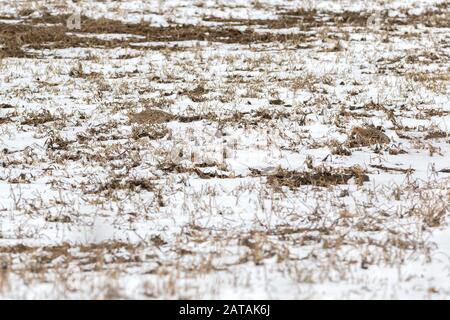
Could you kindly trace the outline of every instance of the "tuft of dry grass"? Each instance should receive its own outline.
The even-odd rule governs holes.
[[[275,173],[268,175],[267,180],[268,184],[274,187],[286,186],[293,189],[306,185],[310,185],[324,187],[328,187],[340,184],[347,184],[351,178],[355,178],[356,182],[360,184],[369,180],[369,178],[362,169],[356,167],[343,170],[342,169],[338,170],[334,169],[321,167],[315,169],[311,172],[300,172],[284,170],[279,168]]]

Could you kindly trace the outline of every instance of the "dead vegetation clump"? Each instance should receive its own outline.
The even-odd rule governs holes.
[[[361,184],[364,182],[369,181],[369,178],[361,168],[357,167],[342,169],[335,169],[320,167],[322,168],[317,168],[310,172],[289,171],[284,169],[279,168],[276,173],[270,174],[267,178],[267,183],[273,187],[277,187],[286,186],[293,189],[306,185],[310,185],[324,187],[328,187],[340,184],[347,184],[350,179],[354,178],[357,184]]]
[[[433,139],[447,138],[450,136],[449,133],[446,132],[441,130],[431,130],[426,134],[425,138],[426,140]]]
[[[68,148],[72,142],[72,141],[69,140],[62,137],[59,133],[53,131],[50,133],[50,137],[46,140],[45,145],[48,149],[53,151],[60,150],[68,150]]]
[[[42,273],[44,270],[62,268],[65,270],[69,265],[74,263],[79,265],[86,271],[91,271],[93,268],[99,270],[104,267],[104,257],[107,255],[113,255],[112,263],[117,264],[130,263],[140,261],[139,257],[137,256],[136,251],[139,246],[119,241],[109,241],[107,242],[95,243],[79,245],[71,245],[67,243],[51,246],[31,246],[20,244],[12,246],[0,246],[0,257],[7,255],[11,257],[18,255],[22,259],[27,258],[28,263],[24,266],[23,264],[12,264],[8,266],[10,271],[19,273],[23,271],[35,273]],[[56,221],[52,218],[49,218],[48,222],[60,222],[65,223],[68,221]],[[128,253],[128,258],[121,255],[124,251]]]
[[[29,125],[34,126],[58,120],[57,116],[52,115],[50,111],[43,109],[43,110],[29,112],[29,113],[25,114],[24,118],[21,122],[22,125]]]
[[[163,172],[180,174],[184,173],[195,174],[201,179],[219,178],[220,179],[230,178],[231,176],[225,172],[221,172],[223,165],[215,163],[197,163],[195,166],[191,167],[184,166],[173,162],[165,162],[167,163],[162,163],[158,165],[158,169],[162,170]],[[213,168],[215,167],[219,170],[205,170],[205,168]]]
[[[261,119],[262,120],[276,120],[284,118],[289,118],[289,117],[291,114],[285,111],[280,110],[276,110],[260,109],[261,110],[257,110],[255,116]]]
[[[412,208],[408,213],[408,215],[416,216],[422,219],[423,223],[428,227],[433,228],[438,227],[443,225],[450,212],[448,205],[445,198],[437,200],[434,198],[430,199],[430,198],[421,199],[421,204],[416,207]]]
[[[129,177],[131,178],[119,177],[115,177],[104,183],[100,183],[94,190],[86,191],[87,194],[91,194],[106,193],[106,195],[111,195],[115,191],[122,190],[126,191],[135,192],[143,190],[151,192],[155,190],[154,184],[149,179],[145,178],[137,178]]]
[[[406,78],[414,81],[419,83],[429,90],[441,94],[447,94],[447,87],[450,80],[450,76],[447,71],[447,73],[443,73],[435,72],[431,73],[419,72],[412,73],[406,74]],[[435,63],[440,60],[439,57],[433,57],[433,59],[428,59],[429,63]],[[408,62],[412,64],[417,64],[419,61],[415,60]],[[422,58],[419,62],[424,63]]]
[[[375,103],[372,101],[364,105],[364,110],[366,110],[370,112],[374,110],[384,112],[386,116],[393,124],[396,128],[402,127],[398,124],[396,117],[394,113],[394,111],[379,103]]]
[[[72,222],[72,219],[69,217],[71,216],[63,215],[49,215],[45,217],[45,221],[50,222],[64,223],[68,223]]]
[[[186,123],[204,120],[212,121],[216,121],[218,120],[218,116],[215,114],[211,112],[209,112],[204,114],[190,115],[179,115],[176,117],[177,121],[184,123]]]
[[[331,140],[328,144],[328,146],[331,150],[331,154],[335,155],[346,156],[351,156],[351,154],[352,154],[350,150],[344,146],[344,144],[336,140]]]
[[[391,167],[389,167],[382,165],[377,165],[373,164],[375,165],[370,165],[370,167],[371,167],[385,171],[390,172],[388,171],[399,172],[410,174],[414,172],[415,170],[411,168],[407,169]]]
[[[1,116],[0,119],[0,126],[1,124],[5,124],[13,121],[12,120],[9,116],[8,116]]]

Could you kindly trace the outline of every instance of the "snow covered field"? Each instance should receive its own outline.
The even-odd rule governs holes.
[[[0,1],[0,298],[89,299],[356,299],[450,299],[450,9],[447,1],[278,0],[62,1]]]

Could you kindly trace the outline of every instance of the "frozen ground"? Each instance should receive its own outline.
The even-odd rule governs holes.
[[[450,59],[450,17],[448,1],[277,1],[76,1],[0,1],[0,298],[66,298],[99,299],[130,298],[339,299],[450,298],[450,105],[449,101]]]

